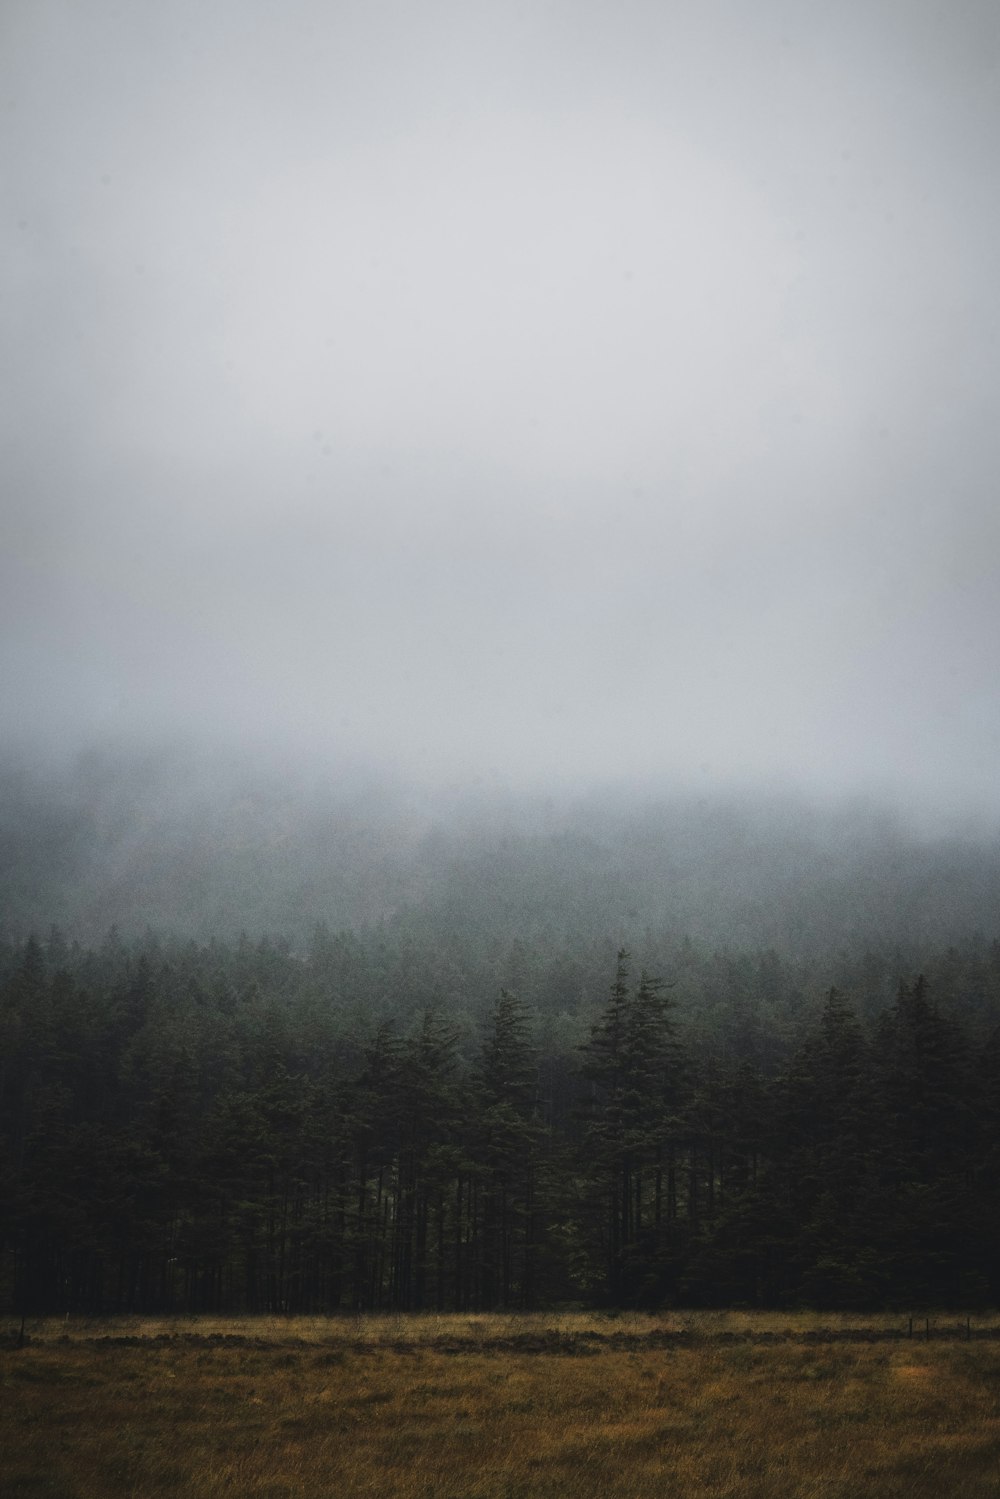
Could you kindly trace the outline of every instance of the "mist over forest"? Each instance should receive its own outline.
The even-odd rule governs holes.
[[[427,0],[8,1],[0,13],[0,362],[0,1204],[0,1302],[31,1311],[442,1309],[577,1304],[996,1305],[1000,1230],[1000,505],[1000,10],[993,0],[642,0]]]
[[[63,773],[7,764],[0,806],[0,1193],[8,1207],[0,1234],[0,1302],[27,1313],[440,1311],[565,1306],[986,1307],[997,1300],[1000,999],[997,840],[914,830],[868,804],[596,794],[559,800],[485,791],[432,795],[355,773],[328,784],[174,751],[138,760],[91,752]]]
[[[862,797],[821,802],[779,791],[705,794],[607,787],[558,797],[491,786],[420,787],[356,766],[325,777],[296,766],[174,747],[144,754],[92,750],[59,769],[10,758],[0,772],[0,937],[21,941],[56,924],[68,939],[94,944],[113,927],[128,939],[151,929],[182,939],[281,938],[303,953],[318,926],[359,931],[416,918],[445,932],[449,926],[482,939],[571,940],[594,933],[631,947],[647,932],[728,949],[774,949],[793,958],[825,956],[846,950],[913,951],[1000,934],[1000,840],[989,824],[923,827]]]

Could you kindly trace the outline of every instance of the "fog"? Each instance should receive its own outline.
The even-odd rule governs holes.
[[[873,795],[929,815],[997,814],[1000,508],[994,493],[1000,453],[1000,9],[990,0],[761,0],[389,2],[7,0],[0,15],[4,387],[0,687],[5,741],[34,756],[188,740],[332,767],[373,765],[412,781],[577,790],[611,783]]]

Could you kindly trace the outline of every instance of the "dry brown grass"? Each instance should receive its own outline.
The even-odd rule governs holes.
[[[689,1318],[481,1317],[142,1322],[31,1326],[28,1346],[0,1353],[0,1489],[6,1495],[56,1495],[68,1499],[185,1495],[197,1499],[386,1495],[397,1499],[690,1499],[893,1499],[1000,1496],[1000,1341],[822,1342],[818,1333],[878,1327],[879,1319],[708,1314]]]

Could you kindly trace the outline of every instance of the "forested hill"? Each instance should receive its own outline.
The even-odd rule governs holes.
[[[820,812],[786,801],[593,799],[575,804],[467,796],[451,806],[372,784],[220,775],[174,758],[124,764],[94,757],[59,777],[8,765],[0,799],[0,1304],[28,1310],[334,1310],[599,1304],[976,1305],[1000,1295],[995,1249],[1000,1227],[1000,862],[995,841],[907,836],[895,820],[859,808]]]
[[[326,938],[306,961],[271,943],[176,948],[106,942],[99,953],[64,948],[58,938],[7,952],[0,1001],[0,1308],[42,1313],[133,1311],[297,1312],[595,1305],[724,1305],[890,1307],[995,1305],[1000,1287],[995,1249],[1000,1226],[1000,949],[944,953],[934,977],[905,979],[878,1012],[863,1020],[851,995],[800,991],[776,957],[720,961],[690,952],[673,989],[633,967],[623,951],[597,976],[592,954],[549,954],[538,1000],[550,1005],[559,986],[572,1008],[557,1013],[501,988],[478,1014],[443,956],[387,944],[393,965],[382,1018],[366,1009],[366,965],[380,963],[378,948]],[[510,949],[504,963],[534,981],[531,950]]]
[[[279,937],[304,954],[319,922],[333,931],[369,929],[380,921],[405,920],[445,942],[519,939],[639,941],[644,932],[731,949],[771,948],[797,958],[865,949],[914,953],[997,933],[1000,904],[1000,839],[991,828],[917,836],[898,818],[861,801],[820,807],[793,798],[638,794],[551,798],[464,790],[432,796],[357,772],[326,777],[176,752],[143,756],[92,752],[56,772],[9,760],[0,767],[0,936],[19,942],[56,924],[68,938],[98,944],[112,927],[128,938],[150,929],[200,941]]]

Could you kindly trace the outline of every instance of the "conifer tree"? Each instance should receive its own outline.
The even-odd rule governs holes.
[[[538,1062],[530,1037],[529,1011],[519,998],[502,989],[474,1071],[477,1109],[475,1152],[479,1170],[479,1208],[477,1225],[479,1274],[478,1300],[485,1306],[530,1305],[534,1296],[535,1226],[535,1195],[542,1137],[538,1116]]]
[[[583,1137],[584,1158],[595,1201],[603,1202],[607,1294],[615,1303],[637,1296],[650,1273],[656,1236],[663,1222],[662,1180],[670,1142],[670,1125],[675,1107],[677,1053],[668,1001],[661,982],[643,973],[634,993],[629,986],[629,953],[623,949],[619,952],[608,1004],[583,1048],[582,1076],[592,1085]],[[643,1233],[648,1218],[654,1233]]]
[[[956,1299],[960,1291],[960,1269],[970,1210],[966,1189],[968,1160],[974,1131],[967,1101],[972,1083],[964,1038],[958,1027],[939,1013],[922,974],[913,984],[901,983],[894,1006],[882,1019],[878,1028],[875,1059],[879,1095],[885,1111],[881,1156],[883,1222],[880,1256],[894,1285],[914,1303]]]

